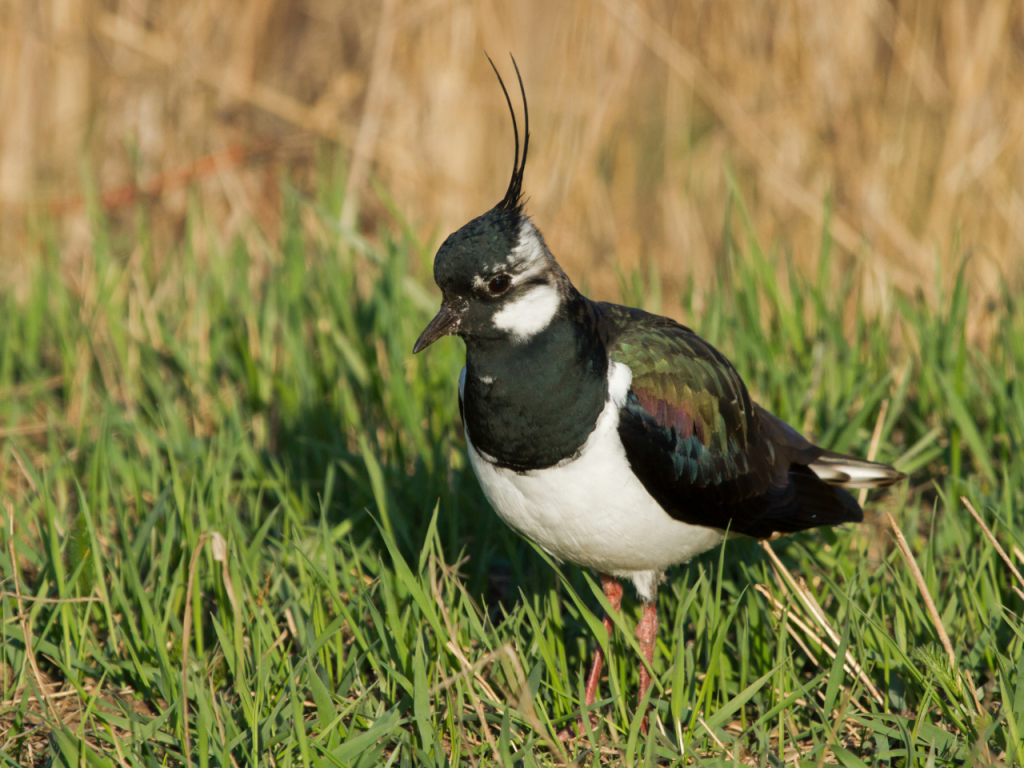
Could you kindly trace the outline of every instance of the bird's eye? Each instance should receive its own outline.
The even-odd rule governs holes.
[[[511,283],[511,277],[506,274],[500,274],[491,280],[488,285],[488,290],[493,294],[498,294],[502,293],[508,289]]]

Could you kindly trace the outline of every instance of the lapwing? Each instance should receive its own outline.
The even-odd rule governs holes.
[[[724,355],[689,328],[668,318],[582,296],[556,261],[539,230],[525,212],[522,188],[530,137],[525,88],[516,66],[525,112],[521,162],[518,127],[509,94],[496,69],[512,118],[516,148],[512,176],[502,201],[449,236],[435,255],[433,276],[443,296],[440,310],[415,342],[414,354],[450,333],[464,340],[467,358],[457,386],[469,460],[487,499],[505,523],[559,560],[595,570],[612,609],[619,610],[623,581],[631,581],[644,607],[635,633],[648,664],[653,660],[658,624],[656,593],[665,571],[737,535],[766,539],[811,528],[861,521],[864,513],[846,488],[885,488],[905,477],[892,467],[824,450],[753,401],[738,372]],[[587,708],[596,702],[604,655],[598,646],[584,690]],[[647,667],[640,665],[639,702],[651,683]],[[613,621],[606,615],[603,622],[610,635]]]

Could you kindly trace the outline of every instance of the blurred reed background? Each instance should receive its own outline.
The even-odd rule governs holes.
[[[669,292],[693,280],[698,292],[709,288],[721,262],[731,173],[762,243],[776,246],[802,268],[814,270],[827,212],[845,273],[856,269],[860,300],[878,309],[891,285],[933,300],[967,253],[973,255],[967,272],[976,300],[1021,285],[1024,234],[1024,4],[1007,0],[853,0],[847,3],[631,0],[497,1],[472,0],[1,0],[0,16],[0,280],[15,288],[34,249],[25,247],[40,212],[56,218],[64,266],[74,275],[91,237],[80,198],[90,195],[130,225],[135,200],[151,206],[156,252],[183,232],[190,186],[224,235],[259,239],[267,259],[273,259],[282,175],[312,186],[319,159],[338,149],[348,195],[339,215],[342,223],[375,235],[384,205],[373,186],[378,179],[428,245],[499,200],[513,161],[508,111],[483,52],[491,53],[508,82],[515,77],[505,52],[515,53],[530,99],[532,138],[526,184],[531,211],[568,273],[603,298],[618,298],[618,271],[656,268]]]

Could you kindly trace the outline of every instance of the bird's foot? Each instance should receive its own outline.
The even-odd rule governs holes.
[[[578,737],[582,737],[586,735],[586,730],[582,718],[575,722],[574,726],[563,729],[557,735],[558,740],[562,742],[566,742]],[[596,731],[599,719],[597,713],[592,712],[590,715],[591,732]]]

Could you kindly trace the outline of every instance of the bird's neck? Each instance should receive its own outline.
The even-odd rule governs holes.
[[[538,469],[553,465],[576,454],[592,431],[608,397],[607,371],[608,361],[604,345],[598,337],[591,303],[574,290],[549,325],[528,340],[518,343],[467,338],[467,365],[463,401],[464,416],[468,435],[476,448],[491,457],[500,465],[519,470]]]

